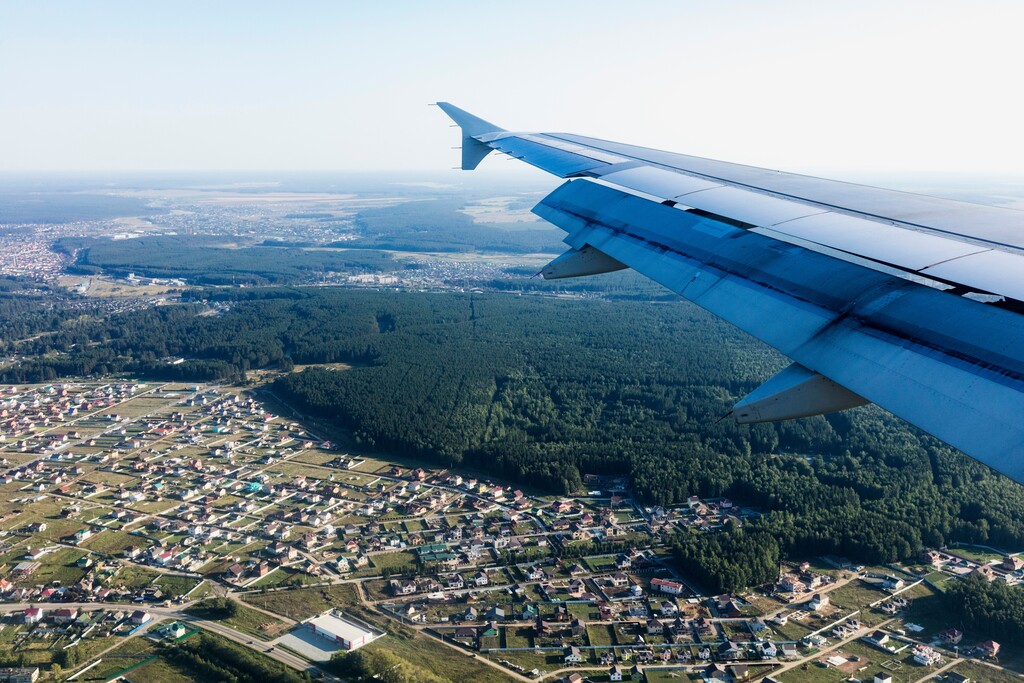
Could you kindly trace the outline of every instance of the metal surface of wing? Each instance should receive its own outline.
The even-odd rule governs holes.
[[[474,140],[569,180],[538,204],[534,212],[568,232],[565,242],[578,252],[594,250],[651,278],[772,345],[802,366],[807,387],[798,400],[822,402],[821,413],[862,396],[1017,480],[1024,481],[1024,318],[1019,312],[1024,297],[1024,213],[760,169],[565,134],[512,133],[496,128],[473,135]],[[794,407],[793,372],[783,380],[783,413],[815,414],[814,405]],[[817,374],[850,392],[848,396],[812,379]],[[987,295],[998,304],[980,302],[977,295]]]

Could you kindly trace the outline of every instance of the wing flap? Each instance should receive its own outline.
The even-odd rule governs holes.
[[[765,227],[808,216],[825,212],[821,207],[754,193],[736,188],[724,186],[695,192],[678,197],[677,201],[681,204],[752,225]]]
[[[978,252],[938,263],[922,270],[922,274],[940,279],[964,284],[983,291],[995,293],[1020,301],[1024,301],[1024,256],[1013,253],[992,250]]]
[[[832,212],[826,212],[795,219],[770,227],[773,231],[859,256],[915,271],[920,271],[936,263],[987,250],[982,247],[968,243],[946,239],[927,233],[882,224]]]
[[[606,182],[654,196],[664,200],[677,198],[698,191],[724,186],[721,184],[650,166],[638,166],[599,175],[600,179]]]

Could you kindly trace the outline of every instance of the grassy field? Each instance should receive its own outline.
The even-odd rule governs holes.
[[[773,623],[769,624],[770,628],[779,634],[783,639],[796,641],[809,634],[813,629],[809,628],[803,624],[808,623],[805,619],[803,623],[791,619],[786,625],[782,626]]]
[[[236,614],[226,618],[211,611],[201,604],[190,607],[187,611],[195,616],[221,622],[228,626],[263,640],[270,640],[284,633],[288,627],[286,623],[239,603],[235,603],[237,607]]]
[[[419,634],[410,637],[408,633],[401,633],[382,638],[366,646],[365,649],[382,649],[397,655],[417,665],[441,674],[453,681],[472,681],[476,683],[507,683],[513,679],[498,670],[480,663],[469,653],[442,644],[431,637]]]
[[[923,634],[918,634],[919,637],[934,637],[941,631],[957,624],[950,616],[949,609],[942,596],[929,589],[930,594],[914,598],[905,621],[923,626],[925,630]]]
[[[81,481],[106,485],[111,487],[130,486],[140,481],[136,476],[97,469],[83,476]]]
[[[532,627],[504,627],[505,647],[512,648],[533,647],[534,643]]]
[[[617,642],[614,635],[614,627],[607,624],[592,624],[587,626],[587,632],[590,645],[595,646],[604,646],[613,645]]]
[[[949,582],[953,580],[953,576],[947,573],[940,571],[931,571],[922,577],[940,590],[944,591]]]
[[[987,563],[994,560],[1000,560],[1004,557],[1004,553],[995,552],[987,548],[983,548],[974,546],[964,546],[958,545],[949,549],[950,553],[981,563]]]
[[[602,557],[590,557],[585,559],[585,562],[593,572],[602,572],[615,571],[615,556],[604,556]]]
[[[346,609],[359,603],[355,587],[351,584],[338,584],[331,586],[296,589],[247,594],[242,598],[245,602],[255,606],[287,617],[299,621],[333,608]]]
[[[402,571],[416,567],[416,554],[406,551],[398,551],[392,552],[377,554],[370,557],[370,561],[377,570],[390,569]]]
[[[198,585],[200,579],[191,577],[165,574],[155,581],[155,585],[159,586],[165,593],[169,591],[175,596],[187,594]]]
[[[62,585],[69,585],[78,581],[85,575],[86,571],[75,566],[75,562],[81,557],[87,555],[85,551],[68,548],[48,554],[41,559],[41,566],[21,583],[33,585],[38,584],[49,584],[55,581],[60,581]]]
[[[1017,676],[1008,672],[1001,671],[981,663],[969,661],[965,661],[957,665],[951,670],[969,677],[972,681],[976,681],[988,683],[1019,683],[1020,678]]]
[[[293,461],[314,465],[325,465],[336,458],[338,454],[312,449],[314,450],[306,450],[292,458]],[[340,475],[336,475],[337,480]]]
[[[127,546],[140,544],[140,539],[132,535],[122,531],[107,530],[102,533],[86,541],[82,546],[91,550],[102,553],[113,555],[120,555]]]
[[[869,604],[885,598],[888,594],[873,588],[861,581],[855,581],[828,593],[832,605],[837,611],[835,616],[850,614],[854,611],[860,611],[856,618],[866,625],[872,626],[886,620],[890,616],[875,609],[868,607]]]
[[[92,681],[108,681],[118,672],[155,654],[156,650],[155,643],[149,639],[136,637],[126,640],[123,645],[108,654],[101,663],[84,674],[74,680],[88,683]]]
[[[189,672],[180,670],[159,655],[160,650],[148,638],[134,638],[108,656],[101,664],[75,680],[78,681],[108,681],[118,674],[124,671],[124,680],[148,683],[193,683],[198,679]],[[206,633],[206,637],[225,640],[214,634]],[[231,645],[239,650],[240,646]],[[136,666],[128,671],[124,670]]]
[[[137,588],[147,586],[152,584],[161,576],[158,572],[135,565],[124,565],[112,578],[109,583],[112,585],[123,585],[130,588]]]

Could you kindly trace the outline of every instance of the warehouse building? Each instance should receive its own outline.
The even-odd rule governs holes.
[[[312,618],[306,624],[314,633],[339,645],[346,650],[354,650],[374,640],[382,634],[363,622],[347,616],[339,611],[333,610]]]

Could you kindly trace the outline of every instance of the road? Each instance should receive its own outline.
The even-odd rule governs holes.
[[[208,620],[191,615],[184,611],[189,605],[184,605],[173,607],[146,605],[144,610],[154,615],[154,620],[174,619],[217,634],[256,651],[260,652],[281,663],[301,671],[308,671],[331,683],[345,683],[345,681],[302,658],[286,650],[276,648],[265,642],[218,622]],[[93,602],[68,602],[66,603],[43,603],[44,609],[73,608],[94,610],[115,607],[118,605],[105,605]],[[38,607],[41,603],[0,603],[0,613],[7,613],[25,610],[29,607]]]
[[[783,672],[825,657],[827,654],[863,637],[873,630],[884,628],[896,619],[889,619],[876,625],[868,627],[863,627],[854,632],[848,637],[841,640],[819,651],[812,657],[804,657],[784,665],[772,672],[773,677]]]

